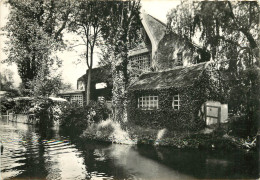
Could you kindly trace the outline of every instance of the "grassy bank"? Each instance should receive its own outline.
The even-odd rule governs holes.
[[[256,136],[252,138],[245,139],[232,136],[227,134],[225,128],[220,128],[218,129],[214,127],[206,129],[202,131],[197,132],[181,131],[170,131],[166,129],[161,129],[144,128],[139,126],[133,125],[126,125],[123,131],[119,124],[109,120],[101,122],[100,124],[94,124],[88,128],[84,131],[81,137],[87,139],[109,142],[115,143],[130,144],[146,144],[158,146],[170,146],[176,148],[196,149],[217,150],[229,150],[240,149],[251,150],[256,149]]]

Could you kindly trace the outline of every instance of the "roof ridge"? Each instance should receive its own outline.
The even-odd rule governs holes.
[[[209,61],[205,62],[204,62],[188,65],[190,66],[177,66],[173,68],[165,70],[162,70],[150,72],[146,72],[141,75],[152,74],[159,73],[171,71],[179,69],[185,69],[196,66],[203,65],[203,63],[206,67],[207,65],[207,63],[211,62]]]
[[[146,15],[148,15],[160,23],[166,27],[167,26],[166,23],[165,23],[160,20],[149,14]]]

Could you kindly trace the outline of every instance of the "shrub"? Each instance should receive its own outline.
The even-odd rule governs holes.
[[[17,100],[19,101],[15,101],[15,105],[13,109],[14,111],[14,113],[19,114],[26,114],[29,110],[32,103],[32,101],[30,100]]]
[[[111,112],[104,103],[102,103],[98,101],[91,101],[89,105],[86,108],[95,112],[91,112],[95,114],[92,119],[95,123],[99,123],[100,121],[108,119],[109,115]]]
[[[72,130],[74,132],[72,133],[80,134],[83,130],[87,128],[89,122],[89,118],[88,117],[89,113],[88,110],[82,107],[75,103],[67,105],[66,105],[61,108],[62,113],[60,118],[61,120],[60,124],[63,128]]]
[[[110,112],[107,107],[103,104],[99,102],[96,102],[92,101],[88,106],[84,107],[79,106],[77,103],[73,104],[69,104],[62,107],[61,110],[63,112],[60,118],[61,120],[61,126],[68,130],[70,129],[74,134],[80,134],[90,125],[94,123],[97,123],[108,118]]]
[[[53,103],[50,99],[44,98],[38,98],[33,102],[34,106],[33,108],[29,109],[28,113],[30,111],[34,113],[36,118],[40,118],[38,119],[40,120],[38,125],[42,128],[45,128],[53,126],[53,117],[52,108]]]
[[[7,110],[13,109],[15,105],[15,102],[6,98],[2,98],[0,101],[1,101],[0,105],[1,103],[1,114],[5,114]]]
[[[247,119],[249,118],[245,115],[242,115],[238,116],[234,116],[230,118],[229,130],[229,134],[235,136],[244,138],[251,137],[255,136],[257,133],[258,124],[257,122],[257,118]]]

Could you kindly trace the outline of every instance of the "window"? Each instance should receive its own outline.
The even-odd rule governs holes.
[[[138,108],[145,110],[159,109],[158,108],[158,96],[142,96],[138,98]]]
[[[183,53],[178,53],[177,56],[177,64],[178,66],[182,66],[183,65],[182,54]]]
[[[77,102],[78,103],[82,106],[83,106],[83,96],[81,95],[72,95],[71,98],[71,103]]]
[[[174,95],[173,98],[172,106],[174,110],[179,110],[180,108],[180,100],[179,93],[178,95]]]
[[[84,90],[85,88],[84,83],[82,81],[78,81],[78,90]]]
[[[131,66],[134,68],[136,68],[140,70],[149,71],[150,69],[150,54],[148,53],[143,53],[145,54],[141,54],[130,57]]]

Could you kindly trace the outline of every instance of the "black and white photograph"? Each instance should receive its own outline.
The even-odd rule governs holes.
[[[234,179],[260,179],[259,127],[260,117],[260,66],[259,53],[260,39],[259,34],[260,0],[225,0],[221,1],[191,0],[0,0],[0,176],[0,180],[145,180]]]

